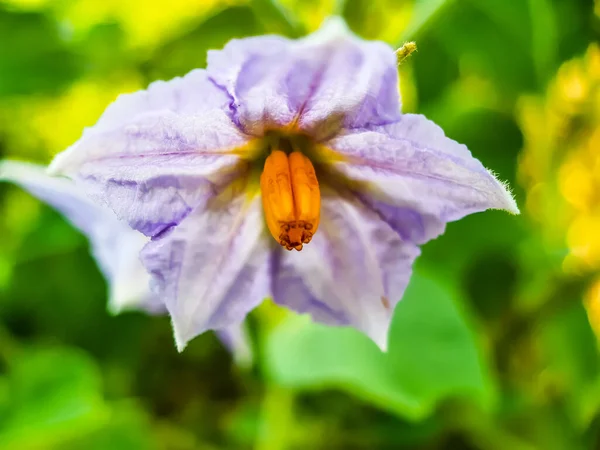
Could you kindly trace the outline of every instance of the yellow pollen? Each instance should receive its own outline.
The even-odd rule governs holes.
[[[267,157],[260,180],[263,206],[266,221],[270,232],[277,242],[288,250],[302,250],[303,245],[310,242],[319,225],[320,211],[320,191],[314,168],[310,160],[300,152],[295,151],[289,154],[279,150],[275,150]]]

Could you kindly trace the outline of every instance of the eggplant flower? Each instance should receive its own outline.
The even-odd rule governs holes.
[[[364,332],[384,350],[394,305],[401,299],[420,245],[442,234],[446,223],[491,207],[519,213],[511,194],[464,146],[446,137],[441,129],[423,116],[401,113],[395,50],[380,42],[365,41],[351,34],[341,20],[332,19],[312,35],[295,41],[272,35],[230,41],[222,50],[209,52],[207,70],[195,70],[181,78],[151,84],[147,90],[120,96],[74,145],[55,158],[50,171],[69,176],[96,201],[111,208],[119,218],[151,238],[141,253],[143,263],[151,275],[153,288],[172,316],[177,346],[181,351],[189,340],[208,329],[218,329],[240,321],[267,296],[275,302],[326,324],[352,326]]]

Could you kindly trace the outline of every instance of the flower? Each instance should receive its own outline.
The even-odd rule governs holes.
[[[231,41],[221,51],[209,51],[207,70],[195,70],[181,78],[151,84],[147,90],[119,97],[75,144],[54,159],[50,171],[69,176],[96,201],[111,208],[117,216],[152,239],[142,250],[142,262],[151,274],[153,288],[172,316],[177,347],[181,350],[191,338],[209,329],[218,329],[239,321],[266,297],[272,296],[275,302],[327,324],[354,326],[385,349],[391,315],[408,282],[414,260],[420,253],[419,246],[443,233],[446,223],[491,207],[519,213],[509,191],[463,146],[446,137],[440,128],[422,116],[401,113],[395,52],[384,43],[364,41],[350,33],[341,20],[331,19],[314,34],[295,41],[272,35]]]
[[[34,164],[14,161],[0,161],[0,181],[8,181],[16,184],[50,205],[60,212],[80,231],[89,239],[92,254],[108,284],[109,298],[109,310],[114,313],[137,309],[152,313],[165,313],[164,304],[149,289],[150,276],[141,263],[139,256],[142,247],[148,242],[148,238],[117,219],[111,210],[93,202],[75,186],[71,180],[48,176],[45,167]],[[220,338],[240,363],[248,363],[251,358],[251,351],[242,325],[238,323],[219,331]]]

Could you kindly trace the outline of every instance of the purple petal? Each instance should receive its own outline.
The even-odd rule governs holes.
[[[149,286],[150,278],[139,258],[139,253],[148,240],[145,236],[133,230],[116,218],[113,212],[94,203],[78,189],[72,181],[65,178],[52,177],[46,174],[44,167],[33,164],[10,161],[2,161],[0,165],[0,180],[13,182],[26,190],[39,199],[47,203],[61,213],[89,239],[92,253],[108,284],[109,294],[109,307],[115,313],[123,310],[140,308],[153,312],[160,312],[164,307],[150,291]]]
[[[367,42],[351,34],[343,22],[338,19],[331,19],[317,32],[301,40],[293,41],[269,36],[231,41],[222,51],[209,52],[207,70],[216,83],[226,89],[233,99],[237,119],[247,132],[260,136],[266,128],[284,127],[293,123],[302,131],[311,134],[318,139],[335,134],[342,125],[351,128],[392,122],[399,118],[400,110],[396,56],[390,47],[380,42]]]
[[[409,242],[403,242],[396,233],[372,211],[356,200],[339,197],[323,197],[321,224],[311,243],[307,244],[301,252],[281,252],[275,264],[273,278],[273,295],[276,302],[301,313],[308,313],[317,321],[335,325],[351,325],[364,332],[384,350],[387,345],[387,334],[394,307],[402,296],[411,274],[413,262],[420,252],[417,246]]]
[[[478,160],[474,158],[466,147],[446,137],[441,128],[421,115],[406,114],[395,124],[349,131],[326,143],[333,150],[347,157],[347,161],[333,165],[350,179],[361,182],[360,186],[368,186],[361,193],[362,201],[374,209],[404,238],[419,244],[426,242],[442,233],[446,222],[457,220],[469,214],[489,209],[503,209],[515,214],[519,212],[515,202],[507,188],[492,175]]]
[[[149,236],[153,236],[178,223],[194,209],[202,204],[232,178],[238,175],[243,166],[240,159],[227,151],[244,146],[249,139],[235,125],[229,117],[229,97],[209,80],[204,71],[193,71],[185,77],[151,84],[147,90],[121,96],[108,108],[95,126],[86,130],[80,140],[55,158],[50,168],[51,172],[67,175],[82,185],[90,196],[113,209],[119,218],[127,221],[134,228]]]
[[[152,275],[155,291],[164,302],[172,318],[177,346],[181,352],[189,340],[209,329],[221,329],[242,321],[248,312],[269,295],[268,247],[264,230],[261,203],[257,197],[250,202],[243,196],[228,202],[218,197],[204,210],[195,211],[173,229],[148,244],[142,252],[142,261]]]

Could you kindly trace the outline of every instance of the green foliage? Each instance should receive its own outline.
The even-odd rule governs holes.
[[[211,49],[223,47],[230,39],[260,34],[263,30],[259,23],[255,14],[251,8],[246,6],[231,8],[221,11],[209,18],[199,26],[185,35],[165,44],[157,50],[152,60],[152,68],[158,72],[152,74],[161,80],[183,75],[194,68],[205,67],[207,51]]]
[[[461,396],[470,397],[479,404],[489,407],[492,395],[490,383],[473,335],[449,292],[430,278],[414,275],[405,296],[396,309],[390,333],[390,347],[387,354],[381,352],[372,341],[353,329],[337,329],[315,324],[298,317],[291,318],[270,334],[266,358],[269,372],[276,382],[295,388],[338,387],[351,392],[383,408],[412,420],[422,419],[431,413],[439,402],[449,397]]]
[[[44,15],[36,13],[10,13],[2,9],[0,4],[0,40],[3,44],[0,48],[0,97],[19,94],[56,93],[75,79],[81,71],[81,66],[76,55],[65,44],[65,39],[61,35],[57,24]]]
[[[0,422],[0,447],[4,449],[64,449],[69,448],[118,449],[134,448],[147,449],[155,448],[148,436],[147,422],[135,404],[113,406],[103,399],[100,373],[94,361],[81,352],[66,347],[58,348],[27,348],[16,351],[7,360],[8,371],[0,380],[0,384],[5,393],[0,407],[3,412]]]

